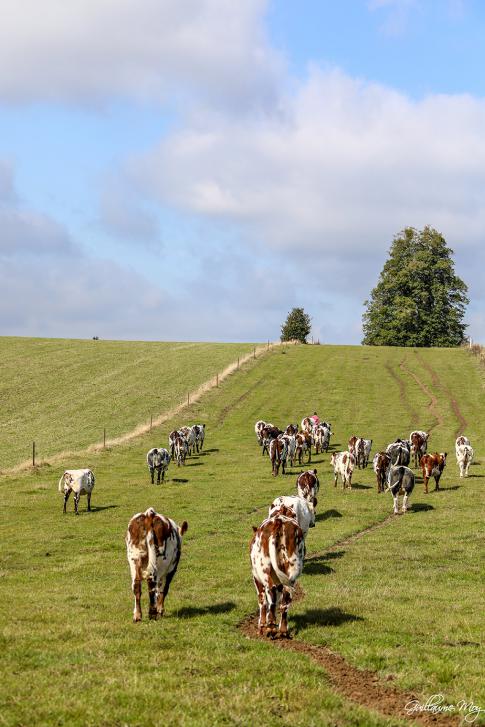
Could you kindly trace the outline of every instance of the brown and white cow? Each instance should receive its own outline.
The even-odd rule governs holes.
[[[311,455],[312,437],[310,433],[303,431],[301,431],[295,435],[296,445],[296,456],[300,465],[302,464],[303,458],[306,453],[308,454],[308,463],[312,462],[311,461]]]
[[[288,637],[288,627],[287,614],[292,598],[297,580],[301,574],[304,560],[305,540],[301,527],[295,519],[279,515],[267,519],[257,528],[253,527],[254,534],[250,544],[250,557],[254,584],[257,592],[259,607],[259,633],[272,638],[281,637]],[[276,612],[279,606],[280,614],[279,626],[276,625]]]
[[[361,438],[363,437],[352,436],[349,440],[348,447],[350,452],[354,455],[358,468],[366,468],[367,466],[372,446],[372,440]]]
[[[279,437],[270,440],[269,446],[269,455],[272,467],[272,476],[278,476],[280,466],[281,466],[283,476],[285,473],[285,469],[288,452],[288,448],[286,440]]]
[[[436,485],[435,486],[435,490],[439,490],[439,482],[445,466],[446,462],[447,453],[442,453],[426,454],[421,457],[420,464],[422,471],[425,490],[425,493],[428,493],[428,482],[431,477],[434,477]]]
[[[66,470],[61,477],[58,484],[58,488],[59,492],[64,492],[64,499],[63,512],[66,513],[66,508],[71,492],[74,492],[74,502],[75,514],[79,515],[78,505],[81,495],[87,495],[87,510],[91,512],[91,494],[95,484],[95,476],[91,469],[76,469],[74,470]]]
[[[296,486],[298,496],[306,500],[315,508],[317,504],[317,500],[316,496],[319,490],[319,480],[317,476],[317,470],[313,469],[302,473],[297,477]]]
[[[356,461],[355,457],[351,451],[347,452],[336,452],[332,454],[330,462],[334,470],[334,485],[337,486],[338,475],[341,477],[344,490],[347,486],[352,490],[352,476]]]
[[[410,441],[411,454],[414,455],[414,466],[417,467],[419,463],[421,458],[427,451],[427,443],[430,435],[426,431],[416,430],[410,433],[409,441]]]
[[[269,508],[268,518],[280,515],[294,519],[296,519],[302,530],[305,539],[309,529],[315,526],[315,509],[313,503],[306,499],[297,495],[298,496],[280,496],[274,499]]]
[[[258,420],[255,424],[254,428],[257,439],[259,445],[262,446],[263,444],[262,432],[265,427],[273,427],[273,424],[265,422],[264,420]]]
[[[385,452],[379,452],[375,454],[373,461],[373,468],[376,475],[377,487],[377,492],[381,493],[385,491],[385,486],[390,466],[391,460],[390,455]]]
[[[466,436],[462,435],[458,437],[457,438],[455,444],[455,451],[458,457],[458,447],[465,445],[471,446],[470,440]]]
[[[142,581],[147,580],[149,599],[149,619],[156,619],[164,614],[164,602],[169,590],[171,582],[176,572],[180,558],[182,538],[189,526],[185,520],[180,527],[171,519],[157,513],[152,507],[143,512],[135,514],[130,520],[125,540],[132,581],[132,588],[135,598],[133,621],[138,622],[142,619],[141,603]]]
[[[262,455],[269,452],[269,447],[271,440],[276,438],[283,433],[278,427],[271,424],[267,424],[261,431],[262,445]]]

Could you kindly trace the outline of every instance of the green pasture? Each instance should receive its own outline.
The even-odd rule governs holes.
[[[280,649],[271,642],[247,639],[237,624],[258,608],[247,555],[252,525],[261,523],[274,496],[293,493],[299,468],[273,479],[268,459],[262,457],[254,433],[254,422],[261,417],[283,426],[315,411],[333,425],[332,449],[343,449],[353,433],[374,439],[373,452],[414,428],[431,429],[430,449],[449,452],[441,490],[425,495],[420,477],[412,496],[410,512],[327,554],[325,549],[373,524],[382,522],[392,510],[391,495],[377,495],[372,468],[355,472],[352,492],[334,486],[327,454],[314,457],[321,485],[316,526],[307,537],[307,560],[301,582],[305,597],[292,605],[289,622],[295,638],[316,645],[325,644],[357,667],[375,670],[381,679],[424,698],[441,692],[450,705],[463,698],[485,708],[483,661],[483,493],[485,470],[482,457],[484,394],[476,361],[464,351],[320,346],[277,348],[241,368],[175,420],[133,442],[89,457],[97,477],[90,514],[82,497],[79,517],[74,517],[72,500],[64,517],[57,482],[64,467],[85,467],[85,459],[74,457],[58,468],[46,465],[29,474],[0,477],[1,539],[0,601],[2,682],[0,688],[0,725],[146,726],[157,725],[268,725],[378,727],[405,723],[355,704],[335,692],[323,668],[303,654]],[[124,536],[130,516],[150,506],[189,526],[178,571],[166,602],[166,615],[159,622],[147,621],[147,588],[143,588],[143,622],[135,625]],[[171,463],[164,486],[150,485],[144,457],[148,447],[166,445],[168,432],[177,425],[206,422],[206,450],[177,469]],[[453,451],[456,431],[465,431],[476,449],[469,479],[460,481]],[[52,437],[56,417],[45,415],[43,437]],[[67,397],[65,380],[59,377],[58,402]],[[124,430],[138,422],[130,410],[130,424]]]
[[[184,401],[187,394],[253,348],[252,344],[174,343],[106,341],[0,337],[0,472],[30,458],[32,450],[32,441],[36,441],[37,457],[41,459],[60,451],[83,449],[93,443],[102,442],[104,428],[108,439],[128,432],[141,423],[149,423],[150,419]]]

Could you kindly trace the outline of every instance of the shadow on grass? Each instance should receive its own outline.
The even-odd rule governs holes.
[[[100,506],[91,506],[91,512],[95,512],[102,511],[110,509],[118,508],[120,506],[118,505],[110,504],[112,505]]]
[[[199,452],[199,455],[205,455],[211,453],[219,452],[219,448],[212,448],[210,449],[206,449],[202,451]]]
[[[352,483],[352,489],[365,489],[365,490],[369,489],[373,489],[373,487],[369,485],[365,485],[357,483]]]
[[[327,565],[324,561],[326,560],[326,556],[320,556],[304,562],[304,566],[303,571],[305,575],[326,575],[334,572],[334,569]]]
[[[414,503],[410,506],[409,510],[412,512],[422,512],[427,511],[434,510],[433,506],[427,503]]]
[[[201,462],[186,462],[185,465],[186,467],[203,466],[203,463]]]
[[[332,518],[341,518],[342,514],[338,511],[334,509],[331,509],[316,515],[315,520],[317,522],[325,521],[326,520]]]
[[[191,618],[206,615],[215,615],[232,611],[236,606],[235,602],[229,601],[219,603],[206,606],[196,607],[191,606],[182,608],[177,611],[177,616],[181,618]]]
[[[185,478],[172,478],[172,482],[179,483],[187,483],[189,480]]]
[[[461,485],[453,485],[455,486],[445,487],[440,486],[439,490],[434,489],[432,492],[450,491],[454,491],[459,489],[463,486]]]
[[[346,622],[365,621],[362,617],[347,613],[336,607],[326,609],[310,609],[302,614],[292,614],[291,619],[295,624],[297,631],[309,626],[338,626]]]

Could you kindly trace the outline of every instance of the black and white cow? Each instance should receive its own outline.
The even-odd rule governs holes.
[[[78,505],[81,495],[87,495],[87,510],[91,511],[91,494],[95,484],[95,476],[91,469],[77,469],[75,470],[66,470],[61,477],[58,484],[59,492],[64,492],[64,499],[63,512],[66,513],[66,508],[71,492],[74,492],[74,500],[75,514],[79,515]]]
[[[391,457],[391,465],[401,465],[408,466],[410,462],[410,442],[407,440],[398,439],[387,446],[386,453]]]
[[[147,465],[150,471],[151,483],[154,484],[154,473],[157,472],[157,484],[160,484],[160,480],[163,481],[171,459],[168,450],[164,448],[151,448],[146,455]]]
[[[191,427],[194,432],[195,436],[195,444],[197,453],[201,452],[203,447],[205,438],[205,424],[196,424]]]
[[[389,476],[388,490],[392,492],[394,503],[394,514],[399,514],[399,505],[398,501],[401,491],[404,495],[402,503],[402,511],[404,514],[407,510],[408,499],[414,489],[415,483],[415,476],[413,472],[409,467],[402,465],[399,465],[390,467]]]

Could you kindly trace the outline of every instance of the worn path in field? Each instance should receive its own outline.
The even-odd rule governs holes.
[[[259,639],[277,647],[309,656],[325,670],[335,691],[347,698],[368,709],[386,716],[409,721],[427,726],[450,727],[458,725],[460,721],[457,717],[427,712],[408,714],[404,708],[410,703],[427,701],[412,693],[401,690],[389,684],[390,678],[385,685],[375,672],[358,669],[327,647],[313,645],[294,639],[289,639],[270,641],[265,637],[258,634],[258,613],[254,613],[245,618],[238,626],[248,638]],[[326,556],[330,559],[334,553],[344,546],[350,546],[369,533],[393,522],[397,516],[391,515],[381,521],[337,542],[323,551],[311,555],[305,560],[306,564]],[[296,599],[301,600],[304,596],[302,589],[297,587]],[[329,612],[329,623],[332,623],[332,616]]]
[[[464,432],[468,423],[460,409],[457,401],[453,396],[450,390],[441,381],[437,373],[428,362],[423,359],[417,351],[414,353],[424,368],[430,373],[433,384],[441,389],[447,397],[450,403],[452,409],[459,424],[458,428],[455,431],[455,437],[458,436]]]
[[[199,401],[204,394],[214,388],[237,370],[244,364],[254,358],[259,358],[270,350],[279,345],[279,341],[268,345],[263,345],[255,348],[255,351],[241,356],[235,361],[230,364],[221,372],[217,376],[217,380],[215,375],[188,394],[188,400],[160,414],[149,423],[140,424],[132,430],[118,437],[106,440],[106,448],[110,449],[131,441],[151,431],[153,427],[159,426],[176,416],[193,404]],[[39,466],[60,463],[68,458],[102,451],[105,447],[104,443],[96,443],[80,450],[66,450],[42,459]],[[11,468],[3,470],[0,474],[15,474],[32,469],[32,460],[27,460]]]

